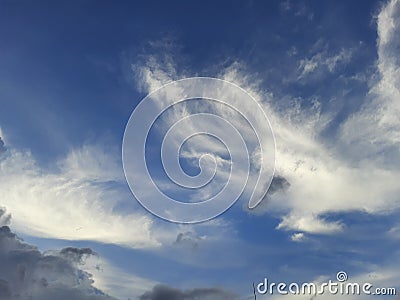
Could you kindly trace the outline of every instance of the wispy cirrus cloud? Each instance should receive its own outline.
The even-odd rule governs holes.
[[[302,59],[299,61],[298,70],[299,74],[297,78],[299,80],[305,79],[306,77],[311,75],[317,78],[322,78],[323,74],[327,74],[335,72],[341,66],[343,66],[349,63],[351,59],[353,51],[352,49],[341,49],[338,53],[334,54],[329,54],[325,49],[313,55],[309,58]]]
[[[400,61],[398,55],[398,49],[400,42],[399,34],[400,32],[400,2],[394,0],[388,2],[382,9],[377,18],[377,29],[378,33],[377,44],[378,59],[377,63],[378,71],[377,75],[378,79],[375,85],[371,89],[362,108],[348,119],[341,127],[340,140],[344,147],[351,149],[347,153],[352,159],[357,158],[358,161],[376,161],[384,165],[389,168],[394,168],[399,169],[400,153],[399,149],[400,139],[400,124],[398,116],[400,112],[400,105],[398,100],[400,97]]]
[[[136,212],[124,213],[115,208],[123,201],[132,201],[129,194],[118,186],[124,180],[118,158],[100,146],[92,145],[86,145],[79,149],[73,149],[66,157],[59,160],[53,170],[46,169],[40,166],[30,152],[15,149],[11,149],[0,157],[0,176],[1,204],[13,215],[13,226],[17,232],[33,236],[70,240],[88,240],[106,243],[113,243],[135,248],[149,248],[158,247],[160,243],[152,232],[152,220],[148,217]]]
[[[379,55],[378,64],[381,79],[371,90],[369,94],[358,96],[366,99],[364,106],[339,125],[335,144],[327,143],[323,136],[324,130],[333,122],[336,112],[323,109],[324,104],[314,99],[311,107],[303,108],[297,98],[289,98],[278,101],[272,93],[264,88],[257,76],[245,73],[238,62],[220,72],[218,77],[234,82],[245,89],[262,104],[269,117],[275,135],[277,147],[276,172],[290,184],[289,188],[269,196],[270,200],[259,207],[259,211],[267,210],[282,217],[282,221],[277,228],[311,233],[334,234],[344,229],[346,225],[339,220],[326,220],[324,214],[335,212],[363,211],[373,214],[386,214],[400,207],[398,196],[400,189],[397,182],[400,172],[397,164],[389,161],[398,157],[398,127],[400,123],[396,117],[398,93],[398,64],[395,53],[397,43],[398,17],[399,1],[390,1],[382,10],[378,17],[378,39],[377,50]],[[322,67],[324,72],[335,72],[339,66],[348,63],[352,56],[352,50],[343,50],[338,53],[330,55],[317,54],[300,64],[302,72],[311,73]],[[143,64],[138,74],[147,74],[138,78],[141,85],[151,88],[185,75],[187,71],[180,72],[176,69],[172,72],[157,65],[155,57],[150,56],[151,69],[148,64]]]
[[[343,123],[337,137],[339,142],[327,144],[321,136],[323,131],[333,119],[335,112],[323,111],[321,103],[315,102],[311,108],[305,109],[298,108],[294,99],[292,108],[280,110],[278,99],[270,100],[264,97],[265,92],[261,89],[247,88],[262,102],[270,118],[277,142],[277,173],[285,178],[290,184],[289,189],[271,196],[272,201],[264,204],[271,210],[277,212],[286,212],[278,228],[315,233],[334,233],[342,230],[345,225],[339,221],[327,221],[322,215],[330,212],[363,211],[374,214],[389,213],[399,207],[400,203],[398,197],[399,187],[396,181],[400,173],[397,164],[399,151],[397,146],[400,121],[394,117],[398,108],[398,80],[396,80],[399,66],[395,50],[399,40],[395,32],[399,30],[399,1],[390,1],[382,10],[378,17],[378,43],[377,48],[379,56],[378,65],[381,79],[368,95],[364,95],[366,105]],[[351,57],[351,52],[347,51],[323,60],[329,70],[333,71],[339,63],[346,63]],[[249,86],[240,74],[233,74],[230,79],[239,82],[245,88]],[[381,43],[381,35],[385,36],[385,43]]]

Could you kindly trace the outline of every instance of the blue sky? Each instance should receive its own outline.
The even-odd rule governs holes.
[[[191,2],[177,1],[117,2],[95,1],[57,2],[1,1],[0,9],[0,133],[4,146],[0,143],[0,204],[11,216],[10,227],[16,234],[46,253],[70,246],[80,248],[89,247],[100,255],[88,257],[85,264],[73,265],[92,274],[94,283],[88,284],[117,299],[192,299],[195,291],[205,299],[251,299],[253,282],[260,282],[266,277],[276,281],[319,282],[325,278],[335,278],[337,271],[345,270],[353,280],[373,282],[378,286],[399,288],[400,232],[399,214],[400,138],[399,104],[400,90],[400,1],[214,1]],[[128,120],[136,105],[149,93],[171,81],[194,76],[207,76],[228,80],[243,88],[258,101],[268,116],[276,141],[276,172],[272,187],[263,202],[253,210],[248,210],[246,194],[225,213],[211,221],[192,225],[175,224],[157,218],[143,208],[133,197],[124,178],[121,154],[123,134]],[[192,164],[198,153],[194,144],[188,148],[182,165],[189,173],[197,170]],[[157,145],[160,133],[166,131],[161,121],[159,131],[154,131],[148,144]],[[158,157],[149,164],[153,173],[162,172]],[[156,298],[157,291],[161,294],[169,290],[177,298]],[[206,141],[201,146],[214,148],[214,142]],[[214,110],[223,116],[227,111],[219,107]],[[81,287],[84,300],[87,285]],[[36,293],[27,287],[25,293]]]

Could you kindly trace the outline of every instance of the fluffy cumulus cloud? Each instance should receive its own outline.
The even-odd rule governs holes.
[[[84,300],[117,299],[135,299],[152,288],[159,283],[124,271],[118,268],[89,248],[66,247],[60,250],[49,250],[41,253],[35,246],[25,243],[7,226],[10,222],[11,216],[4,208],[0,208],[0,299],[5,300],[27,299],[31,300],[64,299]]]
[[[187,290],[181,290],[167,286],[163,285],[156,285],[152,290],[145,293],[139,297],[139,300],[202,300],[228,300],[239,299],[233,293],[217,288],[199,288]]]
[[[365,99],[361,108],[342,122],[334,135],[335,143],[328,142],[323,136],[324,130],[335,121],[335,112],[324,109],[324,104],[313,99],[311,108],[304,108],[298,98],[277,99],[271,92],[265,89],[257,77],[244,71],[240,63],[236,63],[221,72],[218,77],[234,82],[249,92],[262,105],[270,120],[276,139],[276,179],[266,201],[255,210],[255,213],[272,212],[281,216],[282,221],[276,228],[301,233],[324,234],[334,234],[344,229],[346,225],[339,220],[331,220],[325,216],[330,213],[360,211],[374,214],[386,214],[400,207],[398,179],[400,175],[399,161],[400,123],[399,99],[400,65],[398,54],[400,23],[400,1],[394,0],[388,2],[382,9],[377,18],[377,45],[378,59],[377,80],[367,95],[359,95]],[[152,56],[139,68],[135,67],[141,87],[146,87],[148,91],[175,79],[187,76],[186,71],[180,72],[178,68],[173,68],[173,60],[169,60],[168,68],[158,66],[156,57]],[[355,49],[343,49],[338,53],[317,52],[310,58],[299,62],[300,77],[323,70],[332,73],[337,71],[340,66],[349,63]],[[216,107],[222,117],[226,108]],[[174,117],[182,117],[182,111],[178,111]],[[234,118],[230,116],[230,121],[236,125]],[[202,147],[213,146],[203,142]]]
[[[8,226],[1,226],[0,231],[0,299],[6,300],[27,299],[37,300],[64,299],[89,300],[114,299],[93,286],[93,280],[91,274],[81,270],[79,267],[83,263],[88,256],[97,255],[90,249],[67,248],[47,254],[42,253],[35,247],[22,242],[10,229]]]
[[[0,157],[0,177],[1,205],[6,207],[13,216],[13,227],[17,232],[34,236],[71,240],[89,240],[107,243],[113,243],[135,248],[148,248],[157,247],[159,243],[152,233],[152,222],[150,218],[135,212],[122,212],[115,208],[124,201],[131,201],[129,194],[117,187],[124,180],[118,159],[102,147],[94,145],[86,145],[78,149],[74,149],[65,157],[59,160],[53,170],[42,168],[29,151],[22,151],[11,148]]]

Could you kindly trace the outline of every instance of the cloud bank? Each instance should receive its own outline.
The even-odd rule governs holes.
[[[84,263],[86,257],[96,255],[91,249],[66,248],[59,251],[53,251],[51,255],[42,253],[35,247],[24,243],[18,239],[8,226],[1,226],[0,231],[0,298],[4,300],[29,299],[51,300],[55,299],[64,300],[62,299],[88,300],[115,299],[105,294],[101,291],[93,287],[93,280],[91,274],[81,270],[78,266]],[[0,217],[4,217],[2,212]]]

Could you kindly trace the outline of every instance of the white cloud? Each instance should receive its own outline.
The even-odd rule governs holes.
[[[399,160],[400,122],[398,118],[399,112],[399,63],[395,53],[398,41],[392,39],[397,38],[393,31],[399,29],[399,1],[392,1],[384,8],[378,18],[378,34],[383,37],[384,43],[378,38],[379,69],[382,79],[370,92],[365,107],[348,119],[342,126],[335,143],[328,144],[320,137],[322,132],[334,117],[330,112],[321,113],[321,104],[314,100],[314,105],[309,109],[302,108],[297,99],[277,99],[269,92],[261,88],[259,79],[242,71],[239,62],[222,71],[219,77],[235,83],[243,88],[262,104],[270,120],[275,135],[277,148],[276,159],[276,172],[290,183],[290,188],[282,192],[277,192],[270,196],[270,200],[258,207],[258,211],[262,210],[282,216],[282,221],[277,228],[302,232],[332,234],[343,230],[345,225],[338,221],[332,221],[324,218],[324,214],[340,212],[363,211],[373,214],[389,213],[400,206],[398,178],[400,177]],[[333,56],[318,54],[309,61],[302,63],[302,71],[310,72],[321,64],[326,71],[333,72],[341,64],[349,63],[353,51],[343,50]],[[170,77],[167,72],[153,70],[152,75],[161,72],[163,76],[152,76],[144,78],[148,87],[160,85],[160,79],[172,78],[180,75],[175,69]],[[218,108],[221,114],[225,114],[222,108]],[[384,24],[395,24],[395,29],[391,26]],[[229,120],[235,124],[234,117]],[[157,64],[153,64],[152,68],[157,68]],[[384,19],[391,18],[391,22]]]
[[[0,261],[2,267],[0,271],[0,298],[5,300],[26,299],[97,299],[106,299],[110,300],[123,299],[138,299],[140,295],[153,288],[158,282],[146,279],[124,271],[102,258],[90,248],[81,248],[67,247],[60,250],[51,250],[41,253],[35,246],[23,243],[8,227],[0,227]],[[0,218],[6,214],[3,210],[0,214]]]
[[[184,99],[192,91],[201,96],[206,92],[208,98],[227,100],[235,109],[230,108],[224,104],[211,105],[209,101],[201,101],[178,104],[163,114],[160,122],[155,127],[159,128],[163,126],[160,132],[173,127],[173,134],[169,133],[169,138],[163,141],[163,150],[175,157],[185,139],[199,132],[211,132],[223,141],[228,148],[229,154],[237,158],[236,164],[228,164],[222,153],[227,152],[222,143],[216,139],[205,139],[197,136],[187,141],[188,149],[183,151],[182,155],[198,167],[198,160],[205,154],[212,154],[218,168],[216,175],[213,179],[212,183],[204,189],[195,190],[194,198],[206,197],[218,194],[219,199],[224,200],[211,202],[216,208],[211,214],[221,212],[221,208],[227,207],[224,203],[236,197],[236,193],[240,194],[243,186],[249,194],[252,190],[252,186],[264,187],[271,178],[270,174],[266,174],[265,170],[272,174],[273,148],[269,147],[271,160],[262,160],[263,168],[258,169],[266,176],[259,176],[255,170],[260,166],[261,161],[254,160],[257,156],[257,138],[273,143],[273,136],[268,134],[269,128],[263,124],[268,124],[256,103],[250,100],[246,104],[242,101],[244,93],[239,88],[233,89],[227,82],[219,81],[217,86],[213,81],[201,80],[199,86],[195,86],[186,81],[181,81],[182,85],[167,85],[161,92],[157,91],[157,101],[151,104],[161,112],[171,99]],[[151,68],[145,63],[139,70],[139,74],[162,74],[162,76],[138,76],[143,82],[138,84],[139,86],[156,87],[167,81],[168,73],[161,67],[156,70],[153,63]],[[198,119],[188,118],[194,112],[213,113],[223,118],[208,118],[206,122],[199,122]],[[145,183],[137,186],[146,193],[147,199],[160,198],[158,191]],[[241,148],[243,144],[240,138],[244,139],[250,153],[250,163],[253,163],[248,186],[245,182],[249,166],[247,153]],[[205,163],[202,168],[203,174],[214,174],[214,163]],[[143,176],[133,171],[127,172],[138,182]],[[124,143],[136,145],[138,140],[128,136]],[[229,126],[221,127],[222,119],[231,124],[235,129],[228,130]],[[170,190],[178,186],[172,183],[171,188],[157,182],[162,187]],[[126,154],[129,159],[138,159],[138,155]],[[250,123],[257,128],[258,137],[251,128]],[[228,178],[228,188],[221,190]],[[192,211],[197,215],[204,215],[198,211]],[[177,177],[187,179],[176,172]],[[170,80],[177,72],[173,71]],[[164,212],[166,208],[158,206]],[[236,132],[241,132],[238,139]],[[153,56],[148,59],[153,62]],[[263,189],[259,188],[256,193]],[[227,94],[222,94],[224,90]],[[202,119],[206,118],[203,114]],[[233,170],[231,175],[231,166]],[[155,97],[153,93],[151,97]]]
[[[304,241],[305,237],[304,233],[295,233],[291,236],[291,240],[294,242],[300,242]]]
[[[299,230],[311,233],[326,233],[324,234],[335,233],[341,231],[343,227],[342,223],[336,222],[328,222],[320,218],[300,215],[298,216],[294,215],[284,216],[282,222],[278,225],[277,229],[282,229]],[[303,233],[298,233],[292,236],[297,240],[303,237]]]
[[[0,136],[3,140],[4,142],[5,139],[3,131],[1,127],[0,128]]]
[[[93,280],[91,274],[83,271],[80,267],[85,263],[85,259],[96,254],[89,248],[80,249],[71,247],[49,253],[42,253],[34,246],[24,243],[11,231],[8,226],[0,227],[0,262],[1,266],[0,273],[0,298],[4,300],[29,299],[40,299],[44,300],[55,299],[98,300],[102,299],[115,300],[93,286]]]
[[[388,236],[391,238],[400,240],[400,225],[399,225],[392,227],[388,232]]]
[[[278,228],[296,230],[314,233],[334,233],[340,231],[344,224],[325,220],[320,216],[332,212],[365,211],[372,214],[389,213],[400,206],[398,179],[400,175],[399,163],[399,136],[400,130],[399,109],[399,75],[398,48],[399,38],[393,34],[393,27],[389,27],[392,33],[384,36],[392,36],[395,40],[385,39],[386,45],[378,44],[379,60],[378,64],[382,79],[367,97],[373,94],[375,98],[367,103],[364,108],[353,116],[344,124],[336,142],[328,145],[318,136],[333,117],[326,113],[321,113],[318,104],[310,110],[299,109],[294,100],[292,109],[279,110],[280,101],[264,96],[263,90],[247,84],[247,78],[239,74],[230,78],[262,101],[269,117],[275,134],[277,145],[276,169],[278,174],[284,177],[290,184],[290,188],[283,193],[276,193],[270,197],[273,200],[265,203],[266,208],[275,213],[285,214]],[[396,28],[400,31],[400,1],[391,1],[382,11],[378,19],[378,32],[383,31],[381,23],[396,24]],[[346,60],[350,55],[342,53],[325,60],[327,67],[333,69],[342,58]],[[393,19],[389,22],[381,20],[389,17]]]
[[[276,100],[267,97],[267,101],[262,103],[270,119],[277,143],[276,166],[276,173],[283,177],[290,183],[290,187],[281,193],[274,193],[269,200],[256,209],[284,216],[281,223],[277,228],[281,229],[328,234],[336,233],[344,228],[340,222],[324,220],[321,216],[327,213],[334,212],[365,211],[369,213],[387,213],[400,206],[398,179],[400,175],[400,171],[396,169],[391,169],[373,160],[367,161],[349,160],[346,156],[340,143],[336,146],[328,146],[319,137],[321,132],[331,120],[329,113],[321,114],[319,105],[315,105],[311,110],[300,110],[294,100],[292,108],[279,111]],[[239,75],[229,77],[258,99],[263,99],[264,91],[248,85],[244,76]]]
[[[113,156],[114,151],[109,151],[105,147],[89,145],[85,145],[80,148],[71,150],[66,157],[57,163],[61,171],[66,177],[73,178],[77,180],[86,180],[103,182],[112,181],[120,181],[124,180],[123,174],[121,170],[119,158],[118,156]]]
[[[30,153],[11,149],[0,160],[0,179],[1,205],[6,207],[13,219],[13,226],[17,232],[29,235],[41,237],[71,240],[88,240],[106,243],[113,243],[135,248],[157,247],[160,243],[152,232],[152,221],[149,217],[136,213],[121,213],[115,208],[124,200],[133,201],[126,192],[114,187],[112,181],[122,178],[118,159],[98,146],[85,146],[80,149],[73,150],[56,164],[60,166],[53,171],[46,170],[40,167]]]
[[[361,110],[356,113],[343,124],[341,131],[340,142],[342,142],[344,147],[350,147],[349,156],[356,157],[360,160],[377,160],[388,168],[392,167],[399,168],[400,156],[399,146],[400,144],[400,124],[399,120],[400,110],[400,61],[398,51],[400,44],[400,1],[393,0],[388,2],[382,9],[377,19],[378,33],[377,49],[379,58],[377,63],[379,72],[379,80],[372,88]]]
[[[2,130],[1,129],[0,127],[0,157],[6,150],[5,143]]]
[[[302,79],[308,76],[313,73],[319,73],[316,75],[320,76],[324,73],[328,72],[331,73],[335,72],[339,66],[348,64],[351,60],[353,52],[353,49],[342,49],[337,53],[331,56],[325,49],[315,54],[309,58],[301,59],[298,65],[298,73],[299,71],[298,79]]]

